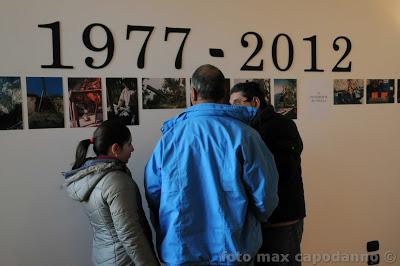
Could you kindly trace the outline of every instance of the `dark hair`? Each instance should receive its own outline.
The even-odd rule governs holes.
[[[192,76],[192,86],[194,87],[198,94],[202,99],[209,100],[218,101],[222,99],[226,96],[225,89],[225,78],[222,72],[216,67],[210,64],[206,64],[201,66],[196,69]]]
[[[253,97],[255,97],[259,98],[260,102],[260,108],[261,110],[265,109],[268,105],[268,104],[265,99],[265,94],[257,82],[246,82],[244,83],[239,83],[233,86],[230,92],[230,94],[237,93],[235,92],[239,92],[241,93],[243,97],[247,98],[249,100],[253,99]]]
[[[137,88],[137,84],[136,86],[137,79],[135,78],[123,78],[121,82],[122,87],[126,87],[130,90],[136,90]]]
[[[93,150],[97,156],[102,155],[107,155],[109,148],[115,143],[122,147],[126,143],[128,142],[131,136],[130,131],[126,125],[117,120],[106,120],[94,131],[92,139],[87,139],[80,141],[76,150],[76,156],[74,164],[72,169],[76,169],[80,167],[85,163],[88,149],[89,145],[93,143]]]

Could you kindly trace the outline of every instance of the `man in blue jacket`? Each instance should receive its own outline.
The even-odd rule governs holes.
[[[193,106],[174,118],[165,122],[161,130],[163,134],[146,166],[145,173],[145,189],[157,237],[157,249],[161,261],[169,265],[249,265],[260,247],[262,240],[260,221],[266,221],[278,203],[277,190],[278,176],[273,157],[257,132],[248,125],[257,112],[254,108],[221,104],[225,98],[224,83],[225,77],[218,68],[210,65],[203,65],[196,70],[192,77],[191,99]]]

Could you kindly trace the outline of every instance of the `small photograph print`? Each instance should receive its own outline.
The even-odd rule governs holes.
[[[367,81],[367,103],[369,104],[390,103],[394,103],[394,79],[370,79],[368,80]]]
[[[119,120],[126,125],[139,125],[138,98],[138,91],[137,78],[106,78],[107,104],[107,114],[109,120],[115,119]]]
[[[334,79],[334,105],[353,104],[362,104],[364,96],[364,79]]]
[[[64,111],[63,94],[62,77],[26,77],[27,95],[28,119],[29,129],[56,128],[64,128]]]
[[[0,130],[10,130],[21,129],[23,128],[22,109],[22,99],[21,82],[19,77],[0,77]]]
[[[169,109],[186,108],[186,101],[185,78],[143,78],[142,83],[143,109]]]
[[[274,79],[274,103],[276,112],[281,114],[290,119],[297,119],[297,79]]]
[[[397,102],[400,103],[400,79],[398,79],[397,82]]]
[[[260,87],[263,91],[265,95],[265,99],[268,104],[272,104],[271,99],[271,84],[270,79],[234,79],[234,84],[232,85],[235,85],[239,83],[253,82],[258,83]]]
[[[99,125],[103,120],[102,99],[101,78],[68,78],[69,106],[70,126],[71,128],[82,127],[95,127]]]

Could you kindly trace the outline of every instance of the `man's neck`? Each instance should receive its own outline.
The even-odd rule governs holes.
[[[193,105],[205,103],[211,103],[222,104],[223,102],[223,100],[215,101],[216,100],[206,99],[199,99],[197,100],[192,103]]]

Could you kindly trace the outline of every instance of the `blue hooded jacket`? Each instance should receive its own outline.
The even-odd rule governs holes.
[[[256,108],[207,103],[193,106],[174,118],[165,122],[161,130],[163,134],[146,166],[145,173],[145,190],[157,236],[157,246],[160,259],[168,265],[238,265],[237,260],[245,254],[254,256],[260,247],[262,240],[259,220],[266,221],[278,204],[277,188],[278,176],[273,157],[257,132],[247,125],[256,114]]]

